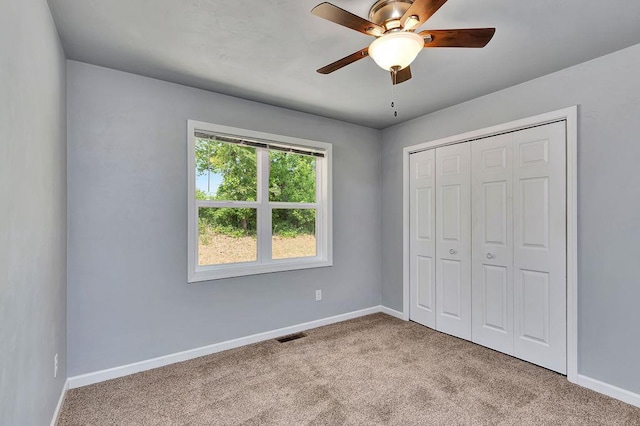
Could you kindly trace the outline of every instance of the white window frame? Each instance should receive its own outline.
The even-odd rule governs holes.
[[[328,143],[260,132],[192,120],[187,120],[188,160],[188,282],[192,283],[234,277],[302,269],[332,266],[332,145]],[[258,196],[256,202],[238,201],[214,201],[196,200],[195,167],[195,148],[197,131],[226,135],[252,140],[273,142],[278,145],[301,149],[305,148],[322,152],[324,157],[317,157],[316,176],[316,198],[315,203],[270,202],[268,193],[269,163],[268,148],[257,148]],[[198,265],[198,207],[245,207],[256,208],[258,217],[257,228],[258,249],[257,261],[203,266]],[[294,209],[299,208],[316,208],[316,256],[284,259],[271,259],[272,230],[271,210],[280,208]]]

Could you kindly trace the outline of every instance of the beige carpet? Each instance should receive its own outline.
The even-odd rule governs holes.
[[[601,424],[640,425],[640,409],[571,384],[563,376],[457,338],[436,332],[411,322],[405,322],[383,314],[377,314],[309,331],[306,338],[285,343],[269,341],[69,391],[61,415],[59,425],[368,425],[383,424],[406,425],[445,425]]]

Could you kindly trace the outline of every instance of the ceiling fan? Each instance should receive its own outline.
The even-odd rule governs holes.
[[[413,32],[428,20],[447,0],[379,0],[374,3],[369,12],[369,20],[364,19],[327,2],[322,3],[313,8],[310,13],[351,29],[377,38],[369,46],[317,70],[320,74],[328,74],[370,55],[380,67],[390,72],[393,85],[405,82],[411,78],[410,64],[423,48],[450,47],[482,48],[492,39],[496,28],[451,29],[445,30],[425,30],[418,33]]]

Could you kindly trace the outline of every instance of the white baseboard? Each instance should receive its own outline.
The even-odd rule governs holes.
[[[385,313],[386,314],[397,318],[403,320],[405,319],[403,313],[387,307],[385,306],[381,306],[381,312]]]
[[[68,378],[68,387],[72,389],[156,368],[243,346],[315,328],[340,322],[359,317],[381,312],[387,313],[394,316],[391,312],[397,312],[379,305],[373,307],[291,326],[210,345],[138,362],[98,371],[75,376]]]
[[[68,378],[65,382],[63,387],[55,410],[52,418],[51,425],[52,426],[56,426],[58,419],[60,415],[61,411],[66,395],[67,391],[69,388],[69,381]]]
[[[640,408],[640,395],[632,392],[595,379],[578,374],[576,383],[581,386],[611,397],[635,406]]]

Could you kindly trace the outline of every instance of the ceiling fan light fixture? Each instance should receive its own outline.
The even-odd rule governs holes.
[[[400,28],[402,26],[400,20],[398,19],[392,19],[394,20],[390,20],[384,24],[385,27],[388,31]]]
[[[367,33],[376,37],[379,37],[383,35],[383,32],[378,28],[372,27],[368,27],[366,30]]]
[[[424,46],[424,39],[420,36],[412,32],[407,32],[401,31],[386,34],[372,42],[368,49],[368,53],[381,68],[390,71],[395,67],[399,70],[403,69],[410,65]]]
[[[411,30],[419,24],[419,17],[416,15],[411,15],[404,23],[403,28],[406,30]]]

